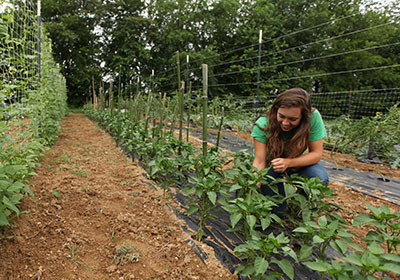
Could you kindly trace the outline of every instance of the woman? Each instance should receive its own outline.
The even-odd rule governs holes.
[[[309,94],[304,90],[300,88],[294,88],[281,93],[275,100],[270,109],[265,115],[260,117],[256,122],[251,135],[254,139],[254,147],[255,157],[252,165],[259,170],[270,167],[267,174],[275,178],[281,177],[285,174],[289,175],[295,173],[311,178],[317,177],[326,184],[329,184],[329,178],[327,173],[323,167],[319,164],[323,151],[323,138],[327,135],[322,118],[320,114],[316,109],[311,107],[311,102]],[[286,209],[286,202],[273,209],[273,212],[281,216],[285,215]],[[272,196],[276,194],[266,185],[262,185],[261,188],[264,195]],[[280,195],[285,195],[283,183],[277,184]]]

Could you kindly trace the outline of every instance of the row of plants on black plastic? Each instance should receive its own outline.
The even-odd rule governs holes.
[[[203,150],[174,136],[174,123],[166,120],[165,115],[150,114],[151,108],[165,108],[160,97],[159,107],[152,102],[153,98],[149,96],[144,106],[137,100],[132,99],[128,111],[122,113],[118,110],[88,106],[85,111],[87,115],[110,133],[121,147],[135,159],[141,160],[150,176],[164,190],[175,187],[181,189],[191,201],[186,214],[195,216],[198,220],[197,240],[201,241],[204,236],[204,231],[210,219],[215,219],[216,208],[222,209],[230,213],[231,229],[244,237],[244,242],[235,248],[234,253],[244,262],[235,269],[235,274],[250,276],[254,279],[272,279],[283,277],[294,279],[295,273],[292,262],[297,262],[320,273],[321,279],[326,276],[336,279],[387,279],[392,275],[400,272],[400,259],[399,254],[400,234],[399,213],[393,213],[385,206],[378,208],[368,205],[372,213],[358,215],[350,225],[337,212],[339,205],[325,202],[325,198],[334,197],[334,192],[319,180],[293,176],[273,181],[270,185],[276,192],[275,197],[267,197],[261,194],[258,184],[266,184],[266,170],[257,171],[251,164],[251,156],[245,153],[225,154],[216,146],[209,148],[203,135]],[[369,224],[371,229],[363,240],[366,244],[365,248],[353,243],[348,227]],[[288,205],[289,213],[283,220],[271,211],[272,207],[285,201]],[[284,181],[286,196],[280,196],[277,191],[276,183]],[[335,258],[326,253],[327,247],[335,251],[341,258]],[[279,233],[274,233],[268,229],[277,225],[283,230]],[[179,138],[182,138],[182,126],[180,125]],[[233,161],[233,168],[225,167]]]

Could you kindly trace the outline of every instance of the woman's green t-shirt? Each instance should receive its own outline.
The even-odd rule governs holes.
[[[322,139],[327,135],[325,127],[321,116],[318,110],[315,109],[311,115],[311,122],[310,137],[309,142],[316,141]],[[258,126],[266,129],[268,125],[268,118],[263,116],[259,118],[256,122],[257,125],[254,125],[251,135],[256,140],[265,144],[266,140],[267,132],[262,130]],[[291,139],[294,134],[295,129],[287,132],[283,132],[284,140],[285,142]]]

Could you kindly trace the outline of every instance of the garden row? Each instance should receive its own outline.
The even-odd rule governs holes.
[[[89,105],[84,112],[110,133],[116,141],[133,159],[142,161],[150,177],[155,180],[161,189],[177,188],[184,192],[191,201],[186,214],[195,216],[198,220],[197,240],[202,241],[208,222],[215,217],[216,209],[221,208],[230,214],[231,230],[243,236],[244,242],[234,248],[234,253],[244,262],[236,268],[235,273],[255,279],[272,279],[282,277],[294,279],[295,273],[292,263],[298,263],[320,273],[320,277],[328,276],[333,279],[385,279],[394,273],[400,273],[399,240],[400,229],[399,222],[400,214],[391,212],[387,207],[376,208],[368,206],[371,211],[369,215],[362,214],[356,217],[351,225],[337,214],[338,205],[324,202],[324,198],[334,197],[333,191],[318,180],[294,176],[273,181],[270,185],[277,193],[273,198],[266,197],[259,192],[258,183],[266,184],[266,170],[258,171],[251,165],[251,156],[245,153],[225,154],[218,149],[218,144],[211,148],[207,146],[206,133],[203,134],[203,149],[199,149],[187,141],[183,142],[183,107],[180,92],[177,101],[178,115],[166,116],[168,100],[164,97],[156,98],[151,94],[145,98],[138,96],[127,101],[124,111],[120,107],[116,110],[112,100],[106,109],[104,100],[95,107]],[[346,230],[352,226],[359,226],[366,224],[371,225],[371,230],[364,239],[366,246],[362,247],[352,242],[352,235]],[[272,207],[285,201],[288,203],[289,215],[283,220],[271,212]],[[287,197],[279,196],[275,183],[284,181]],[[204,133],[207,130],[207,103],[204,99],[203,125]],[[338,260],[326,254],[327,247],[334,250],[341,256]],[[282,227],[280,234],[267,231],[272,224]],[[176,116],[179,124],[179,140],[174,136]],[[221,117],[219,127],[223,126]]]
[[[51,43],[44,33],[40,45],[40,53],[36,52],[38,27],[33,21],[35,17],[29,18],[32,13],[28,5],[29,1],[19,1],[10,6],[6,5],[0,19],[0,50],[2,57],[0,88],[0,221],[0,239],[7,238],[7,227],[14,218],[21,214],[18,205],[25,194],[34,195],[26,184],[31,176],[35,175],[34,170],[39,164],[39,159],[45,149],[56,141],[60,128],[59,122],[65,115],[67,110],[66,99],[66,87],[65,80],[52,56]]]

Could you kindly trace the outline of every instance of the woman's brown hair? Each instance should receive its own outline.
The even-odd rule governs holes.
[[[311,114],[312,110],[310,96],[304,89],[298,88],[293,88],[283,92],[276,98],[271,107],[266,113],[266,115],[269,121],[267,129],[262,129],[267,131],[267,142],[268,160],[280,157],[294,158],[299,156],[307,149],[310,136],[310,132]],[[299,125],[294,130],[294,135],[290,140],[286,150],[282,130],[277,120],[277,112],[280,107],[288,108],[297,107],[301,108],[301,112],[302,116]]]

